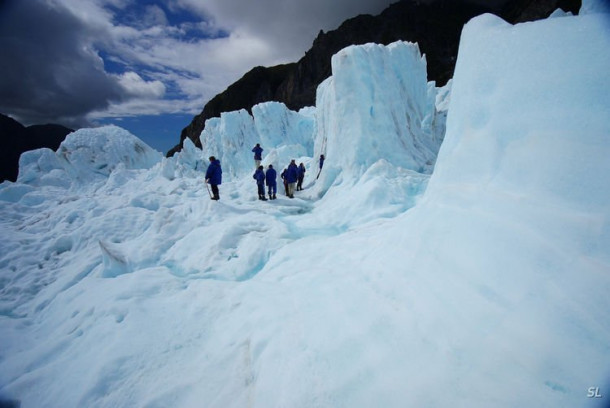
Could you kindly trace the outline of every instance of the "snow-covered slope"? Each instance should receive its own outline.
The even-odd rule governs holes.
[[[587,3],[590,14],[511,26],[489,15],[474,19],[464,30],[448,109],[447,130],[432,176],[428,174],[438,147],[448,88],[439,92],[424,80],[425,65],[412,44],[351,47],[335,56],[333,77],[319,88],[318,106],[295,114],[276,104],[260,104],[252,113],[230,113],[206,125],[203,153],[190,144],[173,159],[161,158],[119,128],[102,128],[71,137],[58,154],[43,149],[23,157],[19,182],[0,185],[0,403],[19,400],[22,407],[449,407],[602,407],[610,390],[610,256],[610,182],[608,178],[610,146],[610,100],[608,15]],[[251,147],[259,141],[266,149],[265,163],[280,168],[292,157],[307,162],[306,189],[293,200],[283,197],[264,203],[256,200]],[[220,157],[227,174],[218,203],[210,200],[201,179],[208,155]],[[319,180],[315,180],[317,156],[324,151],[328,158]],[[605,397],[587,398],[591,388]]]

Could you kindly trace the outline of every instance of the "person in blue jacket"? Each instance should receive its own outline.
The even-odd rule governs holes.
[[[302,184],[303,184],[305,174],[306,170],[304,164],[300,163],[297,169],[297,188],[296,186],[297,191],[299,191],[303,190]]]
[[[319,159],[319,170],[318,174],[316,178],[316,180],[318,179],[324,164],[325,156],[322,154]]]
[[[265,191],[264,187],[265,179],[265,175],[263,166],[262,165],[258,167],[253,176],[257,183],[259,200],[268,201],[265,197]]]
[[[262,160],[262,156],[263,148],[257,143],[255,147],[251,150],[254,154],[255,167],[257,170],[260,165]]]
[[[214,156],[209,156],[210,164],[207,169],[205,177],[205,182],[210,184],[213,195],[212,200],[219,200],[219,192],[218,185],[220,185],[222,180],[222,171],[220,163]]]
[[[286,171],[285,175],[285,179],[288,184],[288,198],[294,198],[294,193],[296,185],[298,178],[298,169],[294,159],[293,159],[289,165]]]
[[[277,176],[277,172],[276,171],[270,163],[266,172],[266,184],[268,188],[269,199],[271,200],[275,200],[276,198],[277,184],[276,180]]]
[[[287,169],[286,167],[282,172],[280,176],[282,179],[284,187],[285,195],[288,196],[288,184],[286,179],[286,175]]]

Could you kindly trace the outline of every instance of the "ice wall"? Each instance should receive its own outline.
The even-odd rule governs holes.
[[[347,47],[332,57],[333,75],[319,86],[317,92],[314,158],[311,162],[309,173],[310,181],[305,194],[313,200],[323,199],[324,203],[315,211],[333,219],[340,227],[352,227],[361,223],[407,210],[415,205],[417,198],[425,189],[429,174],[433,169],[439,147],[444,136],[446,115],[451,87],[450,83],[440,89],[426,79],[426,62],[415,43],[397,42],[387,46],[374,44]],[[324,153],[326,160],[319,178],[313,182],[318,170],[317,158]],[[345,201],[347,195],[352,201]]]
[[[222,113],[220,118],[213,118],[206,121],[205,128],[200,137],[205,158],[213,155],[221,160],[223,171],[223,177],[229,180],[248,175],[253,171],[254,166],[252,149],[256,143],[260,143],[264,150],[263,155],[263,165],[272,164],[277,168],[287,165],[291,159],[306,156],[313,156],[313,131],[314,127],[313,108],[305,108],[298,112],[291,111],[284,104],[276,102],[268,102],[256,105],[252,109],[252,115],[244,110]]]
[[[430,183],[431,195],[468,190],[470,194],[497,191],[517,196],[548,197],[559,203],[588,210],[607,208],[610,203],[610,187],[606,178],[598,176],[610,172],[610,161],[603,159],[610,154],[608,143],[610,105],[605,69],[610,66],[609,36],[600,34],[608,31],[607,15],[598,14],[567,18],[554,18],[538,24],[523,24],[513,27],[490,15],[476,19],[465,27],[457,65],[451,106],[447,126],[447,136],[439,154],[439,164]],[[571,31],[570,37],[560,34],[562,29]],[[486,39],[476,38],[484,30]]]
[[[386,46],[373,44],[347,47],[332,57],[332,76],[318,87],[316,121],[317,126],[315,154],[326,154],[328,172],[322,178],[335,177],[340,173],[342,179],[357,179],[376,162],[383,160],[394,166],[423,173],[431,173],[442,138],[443,119],[436,116],[436,88],[427,79],[425,58],[421,55],[417,44],[398,42]]]

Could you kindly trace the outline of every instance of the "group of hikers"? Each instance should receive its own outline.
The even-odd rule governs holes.
[[[255,170],[253,177],[256,181],[258,190],[258,198],[263,201],[267,201],[265,194],[265,184],[267,187],[269,200],[275,200],[277,192],[277,172],[270,163],[266,171],[261,164],[263,148],[258,144],[251,150],[254,154]],[[284,169],[280,175],[283,181],[285,193],[289,198],[294,198],[294,190],[299,191],[303,190],[303,183],[306,170],[303,162],[297,166],[295,159],[292,159],[289,165]],[[222,170],[220,165],[220,161],[213,156],[209,157],[210,162],[205,177],[205,182],[210,185],[212,191],[210,195],[212,200],[219,200],[219,192],[218,185],[220,185],[222,180]],[[318,178],[323,166],[324,160],[324,155],[321,155],[319,161],[319,167]]]
[[[267,201],[265,194],[265,184],[268,189],[269,200],[276,200],[277,186],[277,172],[270,163],[266,171],[261,164],[263,148],[258,144],[251,150],[254,154],[255,170],[253,177],[256,181],[258,189],[258,200]],[[285,193],[289,198],[294,198],[294,190],[299,191],[303,189],[302,186],[306,170],[304,164],[296,165],[295,159],[292,159],[289,165],[284,169],[280,175],[283,181]]]

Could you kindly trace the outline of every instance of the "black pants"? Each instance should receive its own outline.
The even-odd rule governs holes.
[[[275,183],[268,185],[268,190],[269,196],[275,196],[277,191],[277,187],[276,183]]]
[[[211,189],[213,194],[213,198],[218,199],[219,199],[219,192],[218,185],[214,184],[211,184]]]
[[[264,197],[265,195],[265,191],[264,184],[257,184],[258,188],[258,193],[259,197]]]

